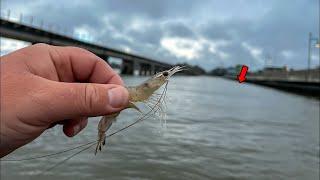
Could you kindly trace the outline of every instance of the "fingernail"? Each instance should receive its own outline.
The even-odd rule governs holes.
[[[81,129],[80,124],[78,124],[74,126],[73,131],[73,136],[79,133]]]
[[[108,91],[109,105],[114,108],[118,108],[123,107],[127,104],[128,100],[128,95],[123,87],[117,87],[112,89],[111,89]]]

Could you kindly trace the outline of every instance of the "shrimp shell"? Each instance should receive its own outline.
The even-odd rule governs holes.
[[[137,86],[126,87],[129,93],[129,104],[127,108],[132,108],[140,112],[141,112],[139,108],[137,107],[135,103],[140,102],[146,102],[148,99],[154,95],[156,90],[157,90],[168,81],[171,76],[176,73],[183,70],[183,67],[177,66],[168,70],[157,73],[146,81]],[[119,111],[118,113],[110,114],[112,115],[103,116],[99,122],[98,129],[98,142],[95,151],[95,155],[99,149],[100,152],[101,150],[103,145],[105,145],[106,135],[107,130],[111,127],[112,123],[115,122],[117,117],[120,113]]]

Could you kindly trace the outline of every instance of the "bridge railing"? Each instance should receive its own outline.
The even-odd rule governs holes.
[[[49,22],[37,17],[29,15],[26,15],[22,13],[18,13],[10,10],[11,9],[7,9],[5,10],[1,10],[1,16],[0,14],[1,19],[9,21],[36,28],[42,30],[65,36],[85,42],[86,42],[102,46],[107,46],[106,42],[102,41],[98,39],[89,38],[87,34],[85,34],[77,32],[73,29]]]
[[[101,46],[96,49],[101,49],[110,53],[106,56],[113,57],[118,57],[124,59],[129,59],[132,61],[140,61],[141,63],[151,64],[160,64],[161,67],[168,67],[172,65],[164,62],[158,61],[153,58],[144,57],[140,55],[135,55],[134,51],[126,49],[126,46],[118,47],[114,48],[110,48],[108,42],[102,40],[98,38],[94,39],[85,39],[83,34],[79,33],[73,28],[69,27],[65,27],[43,20],[43,19],[21,13],[14,12],[9,9],[2,9],[0,16],[1,20],[14,23],[16,24],[13,26],[26,26],[34,28],[38,30],[42,30],[56,34],[64,36],[87,43],[87,44]],[[13,27],[13,29],[19,29],[14,27]],[[150,61],[149,63],[146,61]],[[22,28],[25,30],[27,29]]]

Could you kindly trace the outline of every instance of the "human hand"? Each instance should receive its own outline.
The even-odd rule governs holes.
[[[0,157],[1,157],[22,146],[30,142],[36,138],[47,129],[58,123],[63,124],[63,132],[70,137],[75,135],[83,129],[87,124],[87,117],[105,115],[119,111],[126,107],[128,103],[128,92],[124,87],[121,79],[106,62],[92,53],[83,49],[72,47],[60,47],[43,44],[36,44],[1,57],[1,102]]]

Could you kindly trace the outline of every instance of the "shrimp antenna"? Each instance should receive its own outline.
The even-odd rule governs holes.
[[[125,130],[141,121],[142,121],[149,116],[154,110],[155,112],[159,110],[159,106],[158,106],[161,102],[161,101],[166,94],[168,88],[168,81],[165,85],[163,92],[162,92],[158,101],[152,108],[152,109],[145,114],[137,120],[134,122],[112,133],[106,136],[106,138],[110,137],[124,130]],[[49,171],[57,167],[63,163],[69,160],[75,156],[83,152],[93,146],[97,143],[97,141],[93,141],[86,144],[69,149],[58,153],[50,154],[45,156],[41,156],[32,158],[33,159],[40,158],[57,155],[68,151],[74,150],[74,149],[88,145],[88,146],[73,154],[61,161],[55,164],[49,168],[44,171]],[[24,160],[30,160],[31,158],[27,158]]]
[[[94,144],[98,141],[92,141],[81,145],[68,149],[58,152],[50,154],[43,155],[31,157],[19,159],[1,159],[0,161],[3,162],[11,162],[24,161],[38,159],[49,157],[55,156],[60,154],[68,152],[82,147],[86,146],[90,144]]]
[[[41,174],[47,171],[49,171],[55,168],[74,157],[75,156],[87,150],[91,147],[95,145],[98,142],[96,141],[91,141],[93,142],[86,143],[86,144],[71,148],[66,150],[51,154],[40,156],[33,157],[21,159],[13,159],[1,160],[4,161],[20,161],[36,159],[48,157],[53,156],[67,152],[81,147],[88,146],[71,155],[60,162],[57,163],[47,169],[41,173]],[[125,130],[134,125],[142,121],[146,118],[150,116],[150,115],[153,111],[155,112],[159,110],[160,108],[159,104],[161,104],[161,100],[165,97],[167,91],[168,81],[165,85],[164,89],[155,105],[145,114],[144,115],[134,122],[112,133],[106,136],[106,138],[110,137],[121,132],[121,131]]]
[[[160,117],[160,119],[163,114],[165,114],[165,101],[166,97],[167,87],[168,82],[167,81],[165,88],[164,86],[164,91],[160,94],[153,94],[149,99],[144,102],[147,104],[145,104],[151,111],[155,105],[156,106],[159,108],[153,110],[153,114],[156,115],[158,112]]]
[[[61,161],[48,168],[40,173],[40,174],[44,174],[43,173],[51,170],[57,167],[70,159],[79,154],[82,152],[83,152],[94,146],[97,142],[93,142],[93,144],[91,144],[83,149],[82,149],[79,151],[73,154]]]
[[[68,149],[58,152],[50,154],[43,155],[31,157],[19,159],[1,159],[0,161],[3,162],[12,162],[23,161],[39,159],[43,158],[50,157],[65,153],[82,147],[86,146],[90,144],[93,145],[97,143],[97,141],[91,141],[91,142]],[[132,126],[140,121],[141,121],[148,116],[151,112],[155,110],[155,106],[156,108],[158,103],[159,105],[159,101],[158,101],[150,110],[150,111],[146,113],[146,114],[141,117],[136,121],[131,124],[111,134],[106,136],[107,137],[109,137],[115,134]],[[161,93],[160,96],[159,100],[163,97],[163,94],[165,93]],[[167,84],[166,85],[167,87]]]
[[[163,119],[165,121],[165,110],[163,110],[167,107],[163,106],[163,105],[165,102],[167,90],[168,80],[164,88],[162,95],[162,97],[160,97],[154,105],[154,107],[158,107],[157,108],[153,110],[154,114],[156,115],[157,112],[159,112],[160,123],[161,121],[161,124]],[[166,122],[164,122],[165,123],[166,125]]]
[[[154,105],[150,111],[145,114],[137,120],[134,122],[112,133],[106,136],[106,138],[110,137],[116,134],[117,134],[122,131],[125,130],[141,121],[142,121],[150,115],[153,111],[156,111],[160,108],[156,105],[160,104],[162,99],[165,95],[167,90],[168,82],[165,85],[165,87],[157,103],[157,104]],[[95,145],[97,142],[98,141],[94,141],[81,146],[82,147],[88,145],[88,146],[73,154],[63,160],[62,161],[55,164],[49,168],[44,171],[49,171],[57,167],[65,162],[69,160],[75,156]],[[79,146],[77,147],[71,149],[74,149],[79,148]],[[59,152],[62,153],[64,152]],[[56,152],[55,154],[57,154]]]
[[[130,127],[140,122],[141,121],[142,121],[146,118],[150,116],[151,113],[155,110],[156,110],[157,106],[160,102],[159,100],[157,103],[158,104],[155,104],[153,108],[137,120],[130,124],[110,134],[105,137],[110,137],[124,130],[125,130]],[[160,100],[161,100],[164,94],[165,90],[164,90],[159,99]],[[167,87],[168,82],[166,85]]]

